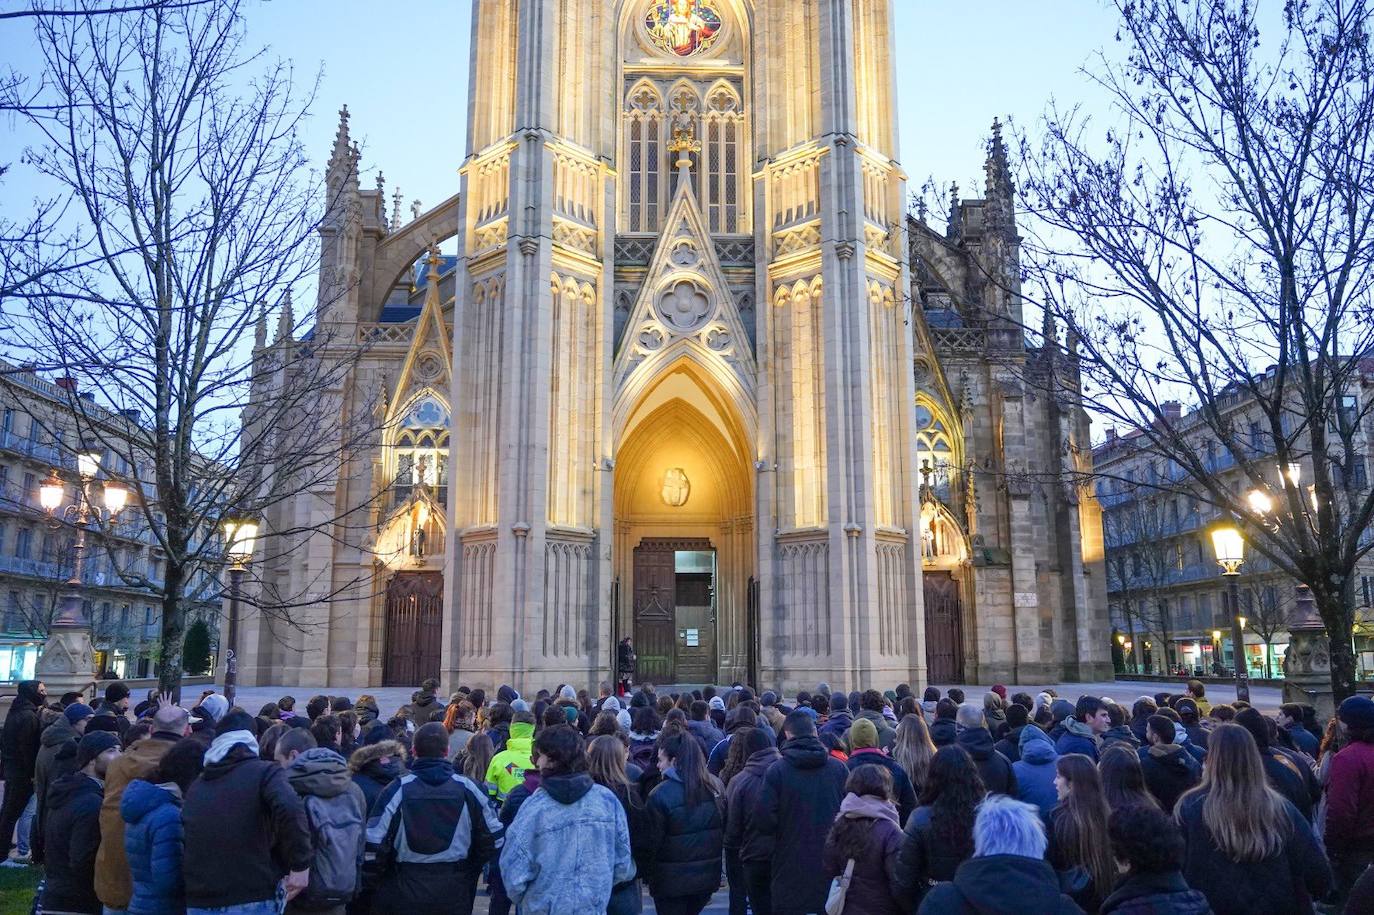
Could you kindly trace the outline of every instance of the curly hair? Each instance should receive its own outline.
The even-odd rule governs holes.
[[[973,853],[973,828],[978,804],[986,794],[986,789],[978,769],[967,752],[960,746],[947,746],[939,749],[932,758],[921,800],[922,804],[931,807],[931,827],[937,846],[960,858],[966,858]]]

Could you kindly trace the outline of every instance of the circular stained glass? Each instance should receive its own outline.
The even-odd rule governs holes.
[[[658,0],[651,4],[646,14],[645,25],[650,39],[658,49],[678,57],[689,57],[705,51],[714,44],[722,29],[722,18],[714,5],[706,0]]]

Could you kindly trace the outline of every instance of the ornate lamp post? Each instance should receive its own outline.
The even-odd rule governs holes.
[[[1232,525],[1223,524],[1214,528],[1211,534],[1218,564],[1222,567],[1224,576],[1228,582],[1237,699],[1249,702],[1248,673],[1243,655],[1243,642],[1239,595],[1238,579],[1244,560],[1244,540],[1238,528]]]
[[[224,696],[232,709],[236,698],[237,676],[237,648],[239,601],[242,576],[252,560],[259,526],[257,521],[244,517],[229,517],[223,523],[223,527],[229,578],[229,618],[225,654]]]
[[[127,504],[129,491],[123,484],[112,480],[104,481],[100,507],[93,502],[93,486],[100,467],[101,453],[91,449],[84,449],[77,455],[78,477],[74,502],[64,508],[62,504],[66,494],[65,483],[54,468],[39,486],[39,503],[49,516],[51,526],[56,529],[64,520],[72,524],[76,531],[73,547],[72,573],[66,582],[57,613],[50,626],[50,632],[36,664],[36,675],[54,690],[84,692],[94,682],[95,676],[90,622],[84,610],[84,583],[86,532],[91,523],[100,521],[102,508],[107,519],[113,519]]]

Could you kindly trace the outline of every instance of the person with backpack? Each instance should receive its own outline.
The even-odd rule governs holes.
[[[184,830],[182,820],[182,802],[186,792],[203,769],[204,748],[196,741],[180,741],[163,754],[154,773],[146,780],[134,778],[125,789],[120,807],[120,814],[125,823],[124,842],[133,888],[126,915],[161,915],[184,912],[186,906],[183,873],[184,849]]]
[[[903,915],[909,910],[900,900],[896,879],[896,864],[904,835],[898,821],[898,812],[893,800],[893,784],[890,770],[878,766],[861,765],[850,772],[839,814],[831,828],[823,852],[822,865],[827,875],[844,883],[844,903],[839,915]]]
[[[422,725],[415,733],[412,745],[414,758],[410,771],[384,788],[368,819],[364,877],[375,888],[373,912],[377,915],[419,915],[430,911],[471,915],[481,869],[501,847],[503,830],[483,788],[457,772],[447,758],[448,734],[440,721]]]
[[[535,743],[540,775],[539,789],[523,801],[509,828],[500,861],[506,891],[522,915],[550,915],[579,912],[605,912],[615,886],[628,883],[635,875],[627,821],[620,800],[608,789],[595,783],[589,773],[584,740],[573,725],[558,725],[543,729]],[[558,864],[565,860],[576,861],[576,868],[564,869]]]
[[[286,771],[288,782],[302,800],[310,830],[313,854],[308,885],[287,906],[287,913],[326,913],[330,915],[344,915],[345,907],[360,891],[360,875],[364,852],[367,812],[364,792],[353,781],[343,757],[330,747],[319,747],[310,731],[294,727],[277,742],[274,759]]]

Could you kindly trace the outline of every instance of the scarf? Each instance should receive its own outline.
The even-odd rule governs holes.
[[[868,796],[859,796],[851,793],[846,795],[841,804],[840,811],[837,818],[860,819],[886,819],[899,828],[901,828],[897,810],[891,802]]]
[[[1091,727],[1085,723],[1079,721],[1075,718],[1070,717],[1065,719],[1063,723],[1068,732],[1077,736],[1088,738],[1097,746],[1100,742],[1100,737],[1092,731]]]
[[[222,761],[235,746],[244,746],[251,749],[256,756],[258,752],[258,741],[250,730],[231,730],[217,736],[214,740],[204,756],[204,764],[209,765]]]

